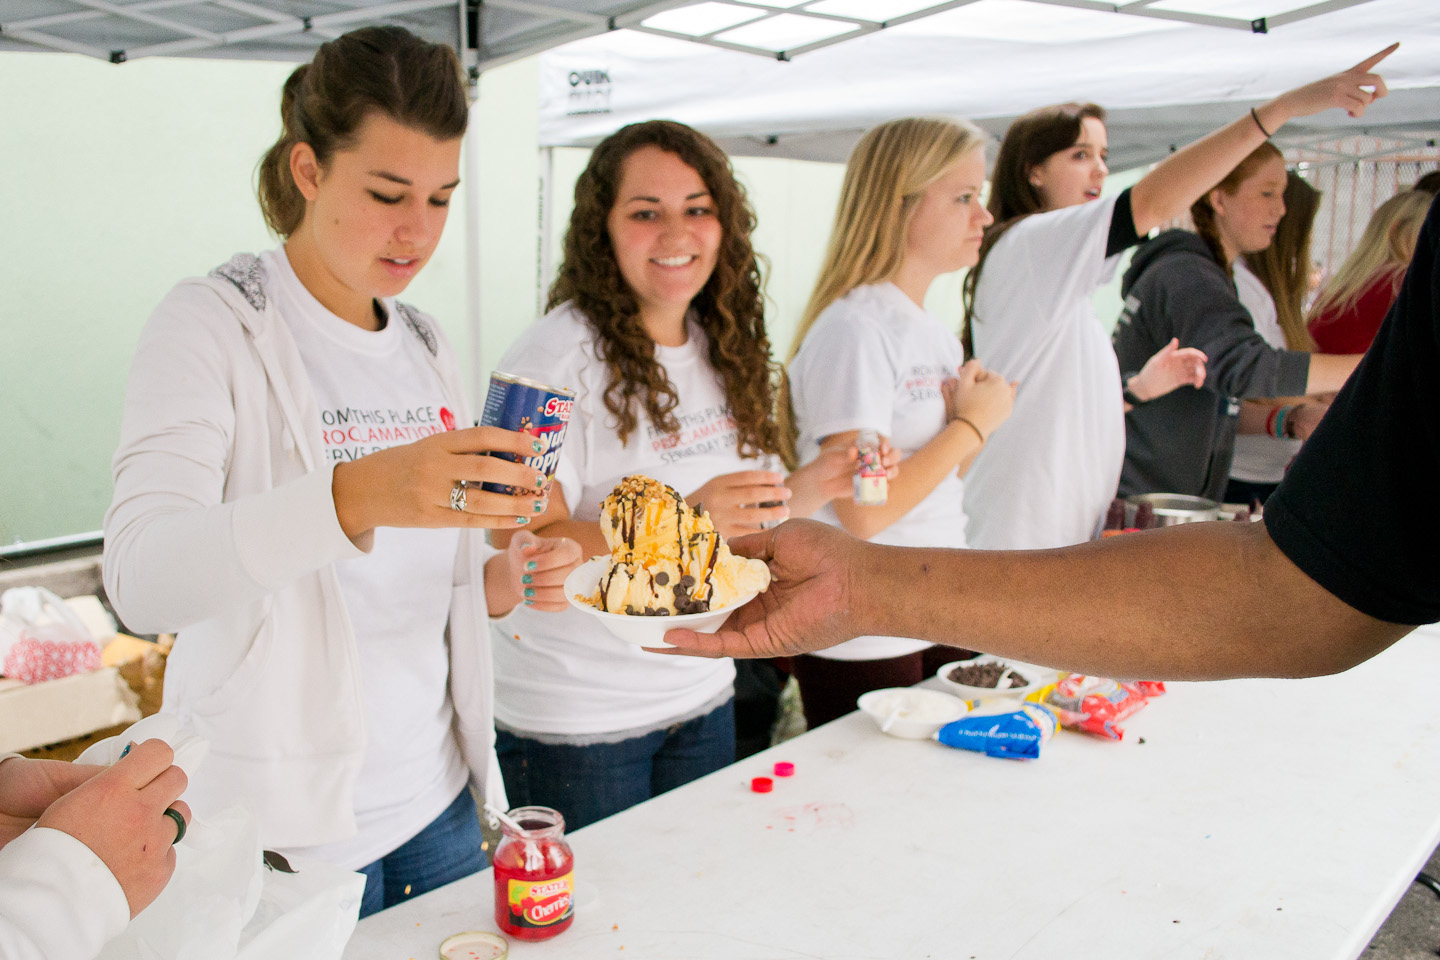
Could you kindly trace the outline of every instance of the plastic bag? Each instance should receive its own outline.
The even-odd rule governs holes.
[[[1032,702],[992,701],[965,716],[942,727],[935,736],[943,745],[984,753],[988,756],[1015,759],[1034,759],[1039,757],[1042,745],[1055,733],[1057,719],[1055,713],[1044,705]]]
[[[1135,684],[1077,674],[1064,675],[1054,684],[1044,687],[1025,698],[1049,707],[1055,712],[1062,726],[1114,740],[1122,740],[1124,733],[1119,723],[1147,705],[1147,693]],[[1164,692],[1163,684],[1146,681],[1147,688],[1154,697]]]
[[[235,960],[272,960],[291,957],[320,960],[339,960],[354,930],[366,882],[364,875],[315,860],[292,856],[287,859],[293,874],[265,867],[260,900],[249,922],[241,932],[240,947]]]
[[[177,848],[177,868],[165,890],[99,953],[99,960],[325,960],[338,960],[356,924],[365,876],[314,861],[292,861],[298,872],[287,874],[265,868],[255,818],[238,804],[205,819],[193,819]],[[186,732],[172,715],[160,714],[141,720],[120,735],[90,746],[76,762],[107,764],[115,762],[128,743],[164,739],[175,751],[175,763],[193,779],[208,749],[207,742]]]
[[[102,664],[100,647],[82,620],[59,596],[44,588],[31,586],[11,588],[0,595],[0,675],[31,684],[98,669]]]

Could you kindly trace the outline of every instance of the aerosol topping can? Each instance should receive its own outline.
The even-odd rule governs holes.
[[[861,430],[855,441],[859,456],[857,469],[853,479],[853,502],[860,505],[884,505],[887,500],[887,475],[882,461],[879,435],[874,430]]]
[[[497,371],[492,373],[480,424],[530,434],[540,440],[544,448],[537,456],[523,458],[523,462],[553,480],[567,424],[573,410],[575,393],[567,388],[555,387]],[[537,492],[532,489],[523,489],[510,485],[487,482],[481,485],[484,490],[514,495]],[[492,456],[519,462],[522,458],[510,453],[494,452]]]

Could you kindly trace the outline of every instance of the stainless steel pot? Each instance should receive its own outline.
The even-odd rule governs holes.
[[[1186,523],[1219,520],[1221,504],[1209,499],[1188,495],[1164,493],[1151,493],[1127,497],[1127,522],[1133,522],[1136,508],[1143,503],[1148,503],[1153,511],[1158,527]]]

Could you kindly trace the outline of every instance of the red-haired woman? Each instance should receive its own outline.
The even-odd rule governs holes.
[[[1201,347],[1209,358],[1204,383],[1134,407],[1126,415],[1126,454],[1119,490],[1124,495],[1165,491],[1222,500],[1228,483],[1242,399],[1258,397],[1289,397],[1338,391],[1358,363],[1360,355],[1335,356],[1272,347],[1259,332],[1237,293],[1231,266],[1239,257],[1269,248],[1285,209],[1287,174],[1282,153],[1268,141],[1261,144],[1190,208],[1196,231],[1169,230],[1140,246],[1121,284],[1126,303],[1112,341],[1121,367],[1128,368],[1172,338]],[[1324,404],[1303,403],[1276,407],[1267,418],[1271,436],[1295,439],[1307,438],[1325,412]]]

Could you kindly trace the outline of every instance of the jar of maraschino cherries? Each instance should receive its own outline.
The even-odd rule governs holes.
[[[508,818],[513,823],[500,822],[502,837],[493,856],[496,925],[506,934],[520,940],[535,941],[549,939],[564,931],[573,923],[573,852],[564,838],[564,819],[557,810],[539,806],[527,806],[510,811]]]

